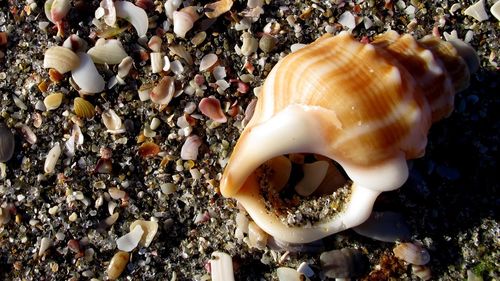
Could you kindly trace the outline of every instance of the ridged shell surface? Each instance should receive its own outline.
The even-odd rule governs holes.
[[[421,157],[425,151],[428,131],[432,123],[450,114],[453,109],[454,93],[467,87],[470,75],[469,69],[474,70],[478,64],[474,50],[463,42],[446,42],[431,36],[416,40],[410,35],[400,35],[392,31],[377,36],[371,44],[361,43],[344,31],[336,36],[326,35],[303,48],[281,59],[270,72],[260,92],[253,117],[242,133],[232,153],[221,180],[220,189],[223,196],[236,198],[262,230],[285,241],[295,243],[309,242],[360,224],[368,218],[379,193],[396,189],[403,185],[408,176],[407,159]],[[276,157],[295,153],[309,153],[326,156],[340,164],[352,182],[349,196],[334,216],[321,219],[305,227],[286,225],[265,205],[256,171],[260,165]]]

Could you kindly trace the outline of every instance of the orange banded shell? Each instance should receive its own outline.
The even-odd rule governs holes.
[[[454,93],[467,87],[470,74],[468,69],[474,69],[478,62],[474,50],[464,43],[445,42],[435,37],[428,36],[418,40],[409,35],[400,35],[392,30],[379,36],[370,44],[361,43],[345,31],[336,36],[326,35],[305,47],[285,57],[275,65],[263,85],[253,117],[236,144],[221,181],[221,191],[224,196],[236,198],[246,209],[259,226],[269,233],[289,242],[303,242],[312,241],[361,223],[368,218],[375,199],[381,192],[397,189],[406,181],[408,174],[406,159],[421,157],[425,151],[428,131],[432,123],[450,114],[453,109]],[[326,156],[338,162],[344,169],[353,182],[350,203],[334,218],[306,228],[280,225],[274,214],[266,210],[260,198],[258,184],[253,173],[261,164],[277,156],[292,153],[312,153]]]

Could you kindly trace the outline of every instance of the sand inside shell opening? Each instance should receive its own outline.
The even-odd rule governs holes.
[[[276,157],[265,162],[254,173],[260,186],[260,194],[268,212],[275,214],[283,223],[291,227],[307,226],[332,218],[343,210],[350,198],[352,182],[339,164],[333,160],[321,155],[301,153],[299,154],[289,154]]]

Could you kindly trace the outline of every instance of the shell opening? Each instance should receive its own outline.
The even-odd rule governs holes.
[[[274,214],[287,226],[294,227],[313,225],[323,220],[329,220],[343,210],[350,198],[352,182],[340,164],[326,157],[316,154],[300,153],[298,154],[289,154],[276,157],[267,161],[254,171],[260,190],[260,195],[264,202],[267,211]]]

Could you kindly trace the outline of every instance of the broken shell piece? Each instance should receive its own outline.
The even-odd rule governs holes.
[[[292,268],[284,267],[280,267],[277,270],[278,281],[299,281],[303,280],[301,273],[300,273],[296,270]]]
[[[423,265],[427,264],[430,260],[430,256],[427,250],[421,246],[413,243],[400,243],[393,249],[394,255],[398,258],[415,265]]]
[[[204,7],[205,11],[205,15],[209,18],[216,18],[230,10],[233,4],[233,0],[221,0],[205,5]]]
[[[107,277],[111,280],[116,280],[122,273],[126,267],[128,263],[130,255],[128,252],[120,251],[118,251],[112,258],[109,264],[107,271]]]
[[[53,110],[58,108],[61,104],[64,96],[62,93],[52,93],[45,97],[43,102],[45,106],[47,111]]]
[[[241,52],[244,56],[248,56],[256,52],[259,44],[257,39],[251,34],[248,32],[246,32],[241,36],[242,40]]]
[[[113,0],[103,0],[100,2],[100,6],[104,11],[104,15],[103,15],[105,23],[109,26],[114,26],[116,22],[116,16],[117,18],[115,6]]]
[[[20,131],[26,141],[31,144],[35,144],[37,141],[37,137],[30,127],[26,125],[22,124],[20,128]]]
[[[69,0],[53,0],[51,5],[50,6],[50,16],[49,20],[50,20],[54,23],[56,23],[61,22],[64,17],[66,16],[69,11],[71,7],[71,1]]]
[[[81,38],[77,35],[75,34],[71,34],[63,43],[63,47],[73,50],[75,52],[85,52],[88,46],[87,42]]]
[[[76,54],[71,50],[67,48],[58,46],[53,46],[46,51],[44,55],[44,59],[43,66],[45,68],[52,68],[56,70],[60,73],[63,74],[67,72],[71,71],[77,68],[80,64],[80,59],[77,54]]]
[[[169,76],[164,76],[160,81],[152,90],[150,93],[150,98],[152,102],[157,104],[166,105],[170,102],[174,95],[175,91],[175,82],[173,77]]]
[[[100,75],[95,66],[94,63],[89,55],[85,53],[77,53],[80,60],[80,65],[76,68],[72,70],[72,76],[73,80],[78,86],[83,91],[90,94],[98,93],[103,91],[105,86],[105,82],[102,76]]]
[[[196,11],[196,7],[192,6],[183,8],[179,11],[173,11],[173,23],[174,33],[179,37],[184,38],[187,32],[192,29],[195,21],[198,20],[199,16]]]
[[[467,8],[464,12],[464,14],[470,16],[474,18],[478,21],[481,22],[487,20],[489,17],[486,11],[485,6],[484,0],[480,0],[475,3]]]
[[[116,39],[108,39],[100,38],[95,46],[88,50],[87,54],[91,57],[94,63],[101,64],[105,64],[113,65],[121,63],[123,59],[128,56],[123,47],[120,41]]]
[[[233,262],[231,256],[226,253],[220,252],[213,252],[211,256],[210,264],[211,272],[211,281],[234,281]]]
[[[369,217],[376,199],[382,192],[394,190],[402,186],[408,176],[407,160],[423,156],[427,140],[427,133],[432,123],[449,115],[453,109],[454,94],[465,87],[469,80],[473,64],[461,55],[469,52],[459,52],[452,44],[431,36],[417,40],[408,34],[400,35],[393,31],[389,31],[376,37],[372,43],[361,43],[346,31],[335,36],[325,35],[306,47],[281,59],[270,72],[261,88],[253,117],[242,133],[234,149],[220,182],[220,189],[223,196],[234,198],[243,206],[250,216],[264,231],[287,242],[296,243],[307,243],[361,224]],[[326,204],[323,211],[332,213],[309,219],[294,207],[273,206],[261,189],[262,182],[256,172],[261,165],[272,158],[293,153],[305,153],[325,156],[340,165],[352,184],[330,195],[337,196],[335,204]],[[290,220],[287,211],[297,212],[298,216]],[[299,198],[298,205],[309,202],[311,198]],[[356,71],[345,72],[345,65],[352,66]],[[473,53],[471,46],[464,46]],[[351,82],[340,83],[346,79]],[[310,62],[304,67],[304,61]]]
[[[196,160],[198,155],[198,149],[202,142],[201,138],[196,135],[192,135],[187,138],[181,149],[181,159],[186,160]]]
[[[295,186],[295,190],[299,195],[304,196],[308,196],[312,194],[319,186],[325,177],[328,169],[328,161],[318,161],[313,163],[303,165],[303,170],[304,176],[302,180]]]
[[[132,57],[128,56],[122,60],[118,66],[118,70],[117,77],[121,77],[122,78],[126,77],[129,73],[131,69],[133,64],[133,60]]]
[[[139,243],[140,245],[144,247],[148,247],[150,245],[154,238],[158,230],[158,223],[154,221],[136,220],[130,226],[130,230],[132,231],[136,226],[140,226],[142,228],[144,232]]]
[[[110,109],[106,110],[102,113],[102,121],[108,130],[107,131],[113,134],[116,134],[125,132],[125,129],[121,119],[116,113],[114,110]]]
[[[150,99],[150,94],[154,88],[155,86],[151,84],[142,84],[138,90],[139,99],[142,101],[146,101]]]
[[[113,4],[115,4],[116,13],[117,17],[123,18],[131,23],[134,27],[139,37],[145,36],[147,32],[149,23],[147,14],[143,9],[137,6],[130,2],[126,1],[117,1]]]
[[[492,5],[492,6],[490,10],[490,11],[495,18],[499,21],[500,21],[500,1],[496,1],[496,3]]]
[[[267,240],[269,235],[260,228],[255,222],[251,221],[248,225],[248,243],[250,247],[261,249],[265,249],[265,248],[267,244]]]
[[[221,105],[219,100],[213,97],[209,97],[207,98],[203,98],[200,102],[198,106],[198,107],[202,113],[211,119],[219,123],[223,123],[227,122],[227,118],[222,110]]]
[[[55,168],[56,165],[61,153],[61,148],[59,144],[60,143],[55,143],[55,144],[48,153],[46,157],[44,165],[44,169],[45,173],[49,174],[54,172]]]
[[[144,231],[140,225],[136,225],[130,232],[124,235],[116,240],[117,247],[119,250],[129,252],[136,248],[140,241],[144,232]]]
[[[48,248],[52,246],[52,242],[50,238],[44,237],[43,237],[40,242],[40,246],[39,248],[38,255],[39,257],[43,255],[47,250]]]
[[[74,99],[74,109],[75,113],[78,117],[85,118],[91,118],[94,116],[95,112],[94,106],[89,102],[82,98],[78,97]]]
[[[148,43],[148,47],[154,52],[160,52],[161,50],[162,40],[160,36],[155,35],[151,37]]]
[[[191,54],[187,51],[185,47],[181,45],[173,45],[168,47],[169,49],[173,54],[178,56],[182,58],[190,65],[194,64],[193,63],[193,60]]]
[[[156,156],[161,150],[159,146],[156,144],[152,142],[144,142],[139,148],[139,155],[144,158]]]
[[[418,277],[422,280],[427,281],[425,280],[430,280],[432,277],[432,273],[429,267],[427,266],[416,265],[412,265],[412,273]],[[470,280],[469,278],[468,280]]]
[[[201,59],[199,69],[200,72],[203,71],[207,70],[213,67],[216,63],[218,59],[217,55],[213,53],[211,53],[206,55]]]
[[[164,62],[163,57],[164,57],[163,53],[157,52],[152,52],[150,55],[151,65],[151,69],[152,73],[158,73],[162,71],[164,67]]]
[[[173,18],[173,13],[179,8],[182,3],[182,0],[167,0],[164,5],[165,8],[165,12],[168,18],[172,20]]]

